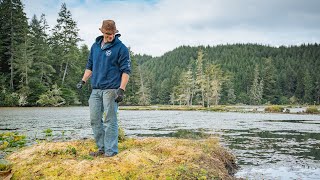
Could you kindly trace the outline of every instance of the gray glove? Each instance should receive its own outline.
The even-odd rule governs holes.
[[[85,83],[86,82],[82,80],[76,85],[77,89],[82,89],[82,88]]]
[[[118,87],[116,94],[117,95],[115,101],[116,102],[118,103],[123,101],[124,91],[123,89],[119,88]]]

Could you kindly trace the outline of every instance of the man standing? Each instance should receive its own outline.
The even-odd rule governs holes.
[[[82,80],[77,84],[77,88],[81,89],[86,82],[91,77],[92,92],[89,99],[90,115],[91,124],[95,140],[98,147],[98,151],[89,153],[92,156],[98,156],[102,155],[109,157],[116,155],[118,152],[118,124],[117,115],[118,103],[122,101],[125,89],[129,79],[129,75],[131,71],[130,62],[130,57],[128,49],[119,39],[120,35],[113,20],[104,20],[101,28],[99,28],[103,35],[96,38],[95,42],[92,46],[84,74]],[[105,111],[106,117],[102,118]]]

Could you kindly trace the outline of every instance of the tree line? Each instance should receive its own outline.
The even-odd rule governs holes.
[[[221,104],[295,104],[299,103],[306,104],[319,104],[320,98],[320,66],[320,48],[318,44],[313,44],[285,47],[273,47],[255,44],[234,44],[232,45],[204,46],[193,47],[187,46],[179,47],[159,57],[154,57],[146,55],[134,54],[131,50],[132,73],[127,87],[124,105],[140,105],[161,104],[184,105],[196,105],[207,106]],[[29,21],[23,10],[23,5],[20,0],[0,0],[0,97],[0,106],[52,106],[87,105],[91,90],[89,83],[80,91],[76,89],[75,85],[82,77],[90,49],[85,45],[79,45],[82,41],[79,35],[79,30],[75,21],[64,2],[61,6],[55,26],[51,28],[47,23],[45,13],[38,17],[34,15]]]
[[[141,65],[146,74],[146,85],[149,89],[151,94],[150,99],[151,104],[169,104],[198,105],[207,106],[221,104],[250,104],[254,105],[267,104],[320,104],[320,47],[318,43],[312,44],[304,44],[297,46],[286,46],[274,47],[256,44],[241,44],[191,47],[189,46],[182,46],[164,54],[162,57],[151,57],[147,60],[143,60]],[[142,56],[136,59],[145,58]]]

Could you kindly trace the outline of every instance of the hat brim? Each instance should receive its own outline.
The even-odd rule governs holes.
[[[99,28],[99,30],[103,33],[110,32],[114,34],[120,32],[117,30],[113,31],[113,32],[108,30],[102,29],[104,28]]]

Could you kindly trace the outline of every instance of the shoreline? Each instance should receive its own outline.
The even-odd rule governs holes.
[[[319,111],[320,107],[318,106],[307,106],[277,105],[263,105],[259,106],[247,105],[229,105],[231,106],[225,105],[220,105],[209,107],[195,106],[163,105],[151,105],[149,106],[119,106],[119,110],[138,110],[136,111],[143,110],[158,110],[179,111],[201,111],[222,112],[229,112],[250,113],[271,113],[292,114],[320,114],[320,112],[319,112],[313,112],[309,113],[305,111],[310,107],[314,107]],[[301,111],[300,111],[296,109],[301,109]],[[293,110],[295,111],[290,111]]]
[[[316,106],[312,105],[311,106],[291,105],[256,105],[258,106],[250,105],[220,105],[208,107],[196,106],[188,106],[182,105],[184,106],[174,105],[159,105],[139,106],[135,106],[119,105],[119,110],[146,111],[153,111],[151,110],[160,111],[198,111],[221,112],[228,112],[251,113],[269,113],[292,114],[316,114],[314,115],[320,114],[320,106]],[[48,108],[52,109],[61,108],[68,108],[85,107],[89,106],[71,106],[49,107],[41,107],[35,106],[33,107],[0,107],[0,109],[27,108],[25,109],[32,108]]]

